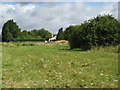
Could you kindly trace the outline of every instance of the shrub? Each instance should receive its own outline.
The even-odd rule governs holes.
[[[17,38],[20,33],[20,31],[21,31],[16,23],[16,22],[13,21],[13,20],[9,20],[5,23],[4,24],[2,28],[2,41],[5,42],[9,42],[14,40],[14,38]]]
[[[74,26],[74,30],[75,29],[70,36],[69,41],[71,49],[76,48],[81,48],[83,50],[87,50],[91,49],[92,46],[101,46],[118,45],[120,42],[120,40],[118,40],[119,35],[120,23],[113,17],[109,15],[104,15],[106,16],[97,16],[96,18],[86,21],[80,25],[78,26]]]
[[[25,39],[20,38],[16,38],[15,41],[45,41],[45,39],[43,38],[23,38]]]
[[[60,28],[58,32],[57,37],[56,39],[59,40],[64,40],[64,35],[63,28]]]
[[[70,36],[74,31],[76,26],[70,26],[66,28],[64,32],[64,38],[65,40],[69,40]],[[79,28],[79,25],[78,26]]]

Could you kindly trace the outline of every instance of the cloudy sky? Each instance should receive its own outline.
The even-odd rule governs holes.
[[[25,2],[19,2],[13,3],[15,2],[7,3],[9,2],[5,2],[3,3],[2,4],[2,12],[0,12],[0,19],[2,20],[2,24],[0,24],[0,30],[2,30],[3,23],[10,19],[14,19],[15,23],[16,21],[18,25],[19,25],[22,30],[28,30],[44,28],[52,33],[57,33],[58,29],[62,27],[63,28],[65,28],[70,25],[74,25],[82,23],[84,21],[96,16],[100,14],[102,15],[107,14],[111,14],[115,17],[117,18],[118,16],[118,9],[117,7],[118,3],[116,2],[36,2],[38,3],[32,2],[31,3]]]

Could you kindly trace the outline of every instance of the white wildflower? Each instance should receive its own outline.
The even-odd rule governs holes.
[[[80,80],[83,81],[85,80]]]
[[[48,82],[48,80],[44,80],[47,82]]]

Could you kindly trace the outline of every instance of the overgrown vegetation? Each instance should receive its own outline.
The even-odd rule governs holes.
[[[106,15],[104,16],[98,16],[95,18],[91,19],[87,21],[86,21],[80,25],[73,26],[66,29],[65,33],[69,32],[68,33],[70,34],[68,34],[66,39],[68,39],[69,40],[71,49],[76,48],[81,48],[83,50],[87,50],[92,48],[90,47],[97,46],[107,46],[112,45],[114,46],[120,44],[120,40],[118,39],[120,34],[120,24],[115,18],[110,15]]]
[[[17,23],[12,20],[8,20],[3,26],[2,31],[2,41],[4,42],[17,41],[17,40],[20,41],[28,41],[26,40],[31,41],[38,41],[38,40],[40,41],[44,41],[49,39],[52,35],[50,32],[44,29],[34,30],[29,31],[25,30],[21,31],[21,30],[17,24],[15,24]]]
[[[3,26],[2,31],[2,40],[3,42],[7,42],[14,41],[14,38],[17,38],[19,35],[21,30],[20,29],[16,23],[12,20],[8,20]]]
[[[68,44],[59,44],[53,43],[33,42],[35,43],[27,42],[13,42],[15,43],[9,42],[11,43],[2,43],[3,45],[3,55],[2,70],[3,68],[2,77],[2,87],[5,88],[118,88],[118,80],[119,76],[118,71],[118,53],[116,53],[117,47],[112,46],[110,47],[105,47],[107,48],[102,47],[98,49],[92,49],[88,51],[84,51],[72,50],[68,49],[70,48]]]
[[[55,39],[60,40],[64,40],[64,35],[63,28],[62,28],[58,30],[57,38]]]
[[[17,38],[13,41],[45,41],[45,38]]]
[[[100,15],[96,17],[87,21],[86,21],[80,25],[70,26],[65,29],[65,31],[63,31],[63,28],[60,28],[58,31],[57,38],[55,39],[60,40],[68,40],[70,45],[71,49],[77,48],[81,48],[83,50],[88,50],[92,48],[94,46],[98,47],[101,46],[109,46],[113,45],[114,46],[120,44],[120,39],[119,41],[120,35],[120,24],[115,18],[110,15],[106,15],[102,16]],[[53,35],[48,31],[43,29],[37,30],[30,30],[32,31],[23,30],[21,33],[21,31],[17,25],[13,20],[9,20],[4,24],[2,32],[2,41],[8,42],[11,41],[44,41],[49,39]]]
[[[120,53],[120,48],[119,46],[120,42],[119,37],[120,39],[120,24],[115,18],[110,15],[106,15],[102,16],[100,15],[87,21],[79,25],[70,26],[65,29],[61,28],[58,30],[57,39],[59,41],[50,42],[49,39],[53,36],[48,30],[42,29],[37,30],[35,29],[30,31],[26,30],[21,30],[17,24],[12,20],[8,20],[3,26],[2,31],[2,35],[0,35],[0,38],[2,38],[2,45],[3,47],[2,52],[3,56],[3,60],[2,64],[3,70],[2,78],[3,88],[118,88],[118,81],[119,77],[118,70],[118,53]],[[37,41],[45,41],[45,43],[41,42],[34,42]],[[47,44],[46,40],[49,40]],[[54,39],[55,37],[51,38]]]

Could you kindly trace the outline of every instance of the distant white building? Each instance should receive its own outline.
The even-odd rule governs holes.
[[[49,41],[55,41],[57,37],[56,34],[54,37],[52,34],[52,38],[49,39]]]

